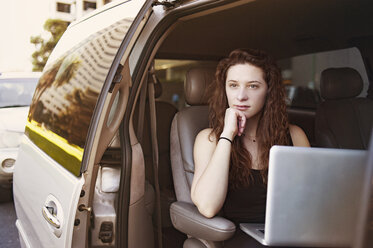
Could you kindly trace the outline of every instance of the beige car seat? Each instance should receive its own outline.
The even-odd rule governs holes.
[[[185,241],[183,247],[187,248],[194,247],[222,247],[222,242],[233,236],[235,232],[235,227],[234,223],[224,218],[219,216],[210,219],[201,215],[196,207],[191,200],[190,191],[194,173],[193,151],[194,141],[197,134],[203,129],[208,128],[208,110],[206,92],[207,86],[213,81],[215,68],[193,68],[187,72],[185,83],[185,92],[186,102],[191,106],[185,108],[176,114],[173,120],[171,130],[171,161],[174,184],[177,201],[173,203],[170,208],[170,212],[172,223],[176,229],[188,235],[188,237]]]

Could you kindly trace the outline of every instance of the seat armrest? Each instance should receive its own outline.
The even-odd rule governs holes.
[[[207,218],[202,215],[198,210],[196,206],[190,203],[177,201],[171,204],[170,209],[170,213],[172,222],[174,227],[180,231],[186,234],[196,238],[213,241],[223,241],[228,239],[234,235],[236,228],[234,223],[220,216],[216,216],[212,218]]]

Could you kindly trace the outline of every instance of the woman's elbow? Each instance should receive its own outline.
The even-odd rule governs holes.
[[[209,219],[214,217],[215,215],[216,217],[217,212],[210,208],[201,208],[201,209],[197,207],[199,211],[204,217],[209,218]]]
[[[200,213],[201,214],[205,217],[207,218],[211,218],[215,216],[218,212],[212,205],[207,202],[203,203],[196,200],[192,198],[192,200],[195,205]]]

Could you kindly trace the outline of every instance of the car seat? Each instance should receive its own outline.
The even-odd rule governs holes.
[[[325,100],[319,106],[316,113],[315,124],[315,136],[317,146],[333,148],[358,149],[367,149],[369,144],[369,139],[373,123],[373,100],[368,98],[356,97],[361,93],[363,86],[363,81],[360,75],[355,69],[349,68],[330,68],[323,71],[321,75],[320,86],[321,97]]]
[[[183,246],[184,248],[197,247],[222,247],[222,241],[232,237],[235,232],[235,226],[231,221],[219,216],[209,219],[200,214],[197,208],[192,202],[190,194],[194,172],[193,149],[195,137],[201,130],[208,127],[208,110],[206,92],[207,86],[213,81],[215,68],[193,68],[187,72],[185,83],[185,94],[186,102],[191,106],[185,108],[176,114],[173,120],[171,130],[171,161],[174,184],[177,201],[171,204],[170,210],[171,220],[175,228],[188,235]]]

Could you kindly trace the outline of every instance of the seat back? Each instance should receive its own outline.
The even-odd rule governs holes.
[[[185,80],[185,90],[186,102],[191,106],[185,108],[176,114],[172,123],[171,130],[171,161],[175,192],[177,200],[192,203],[190,193],[194,172],[193,149],[195,138],[199,132],[209,126],[208,119],[207,92],[208,85],[212,82],[214,78],[215,68],[203,67],[205,68],[194,68],[188,71]]]
[[[373,123],[373,100],[368,98],[356,97],[361,93],[363,86],[363,81],[360,75],[355,69],[349,68],[330,68],[323,71],[321,75],[320,86],[321,97],[325,100],[319,106],[316,113],[315,124],[315,136],[317,146],[334,148],[357,149],[367,149],[369,144],[369,139]]]

